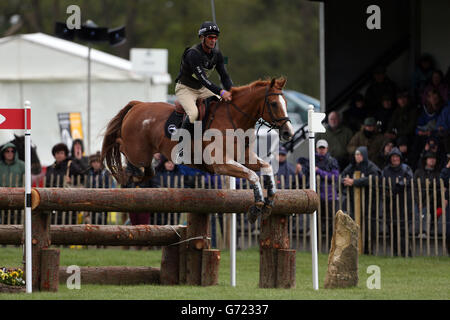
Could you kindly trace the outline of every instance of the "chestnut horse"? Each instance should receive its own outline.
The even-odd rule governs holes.
[[[154,170],[151,165],[154,154],[159,152],[167,158],[172,159],[173,149],[179,142],[172,140],[165,135],[165,123],[174,110],[174,106],[168,103],[156,102],[152,103],[135,101],[130,101],[108,124],[102,146],[102,163],[104,159],[107,166],[119,182],[123,184],[124,174],[121,158],[122,153],[128,162],[141,170],[141,177],[146,180],[154,175]],[[265,81],[259,80],[245,86],[231,88],[232,102],[226,102],[222,100],[212,105],[207,116],[208,129],[215,129],[223,133],[224,140],[227,129],[240,129],[244,131],[254,128],[258,121],[278,130],[281,141],[289,141],[293,135],[293,129],[287,113],[287,104],[282,92],[284,86],[286,82],[285,78],[274,79]],[[249,209],[248,214],[249,220],[253,223],[262,212],[264,218],[271,214],[276,187],[273,171],[271,165],[257,156],[252,148],[246,143],[245,148],[245,161],[238,162],[238,155],[236,144],[231,156],[229,150],[223,150],[223,156],[219,161],[211,162],[203,161],[199,164],[187,164],[210,173],[230,176],[247,179],[254,192],[255,202]],[[259,178],[255,171],[261,171],[267,188],[267,197],[264,198]],[[203,151],[211,141],[202,141],[200,145]],[[221,145],[226,146],[226,142]]]

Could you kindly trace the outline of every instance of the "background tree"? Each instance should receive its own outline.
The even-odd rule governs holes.
[[[305,0],[215,0],[216,18],[223,35],[219,41],[219,46],[229,61],[227,68],[235,84],[240,85],[246,84],[256,79],[283,75],[289,80],[286,87],[319,97],[319,38],[318,3]],[[174,80],[178,73],[181,54],[185,48],[198,42],[197,32],[200,25],[204,20],[212,20],[210,0],[97,0],[1,0],[0,5],[0,35],[5,36],[9,33],[28,33],[41,32],[54,35],[54,22],[67,20],[66,8],[72,4],[80,5],[83,22],[90,18],[100,26],[117,27],[126,24],[127,32],[127,43],[114,49],[107,44],[96,44],[95,48],[129,59],[130,48],[167,48],[169,52],[169,72]],[[11,31],[10,19],[14,14],[20,14],[22,25]],[[174,83],[169,87],[169,92],[173,93]]]

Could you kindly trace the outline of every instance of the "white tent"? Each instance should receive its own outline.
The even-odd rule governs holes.
[[[52,164],[54,160],[51,151],[52,146],[61,141],[57,114],[67,112],[81,112],[84,137],[86,141],[87,125],[87,101],[88,47],[40,33],[13,36],[0,39],[0,108],[22,107],[24,100],[30,100],[32,108],[32,141],[36,146],[42,165],[46,166]],[[152,78],[140,75],[132,71],[132,65],[130,61],[93,49],[91,53],[91,131],[90,144],[92,153],[100,150],[104,128],[112,117],[131,100],[154,101],[167,101],[167,85],[156,91],[152,86]],[[0,131],[0,145],[12,138],[12,131]],[[89,144],[85,141],[85,147]]]

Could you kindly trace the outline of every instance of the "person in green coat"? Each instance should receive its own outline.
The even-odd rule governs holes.
[[[0,187],[23,187],[23,178],[25,171],[25,165],[23,161],[18,158],[18,153],[14,144],[10,143],[6,143],[0,150]]]
[[[349,154],[354,154],[356,150],[359,146],[363,146],[367,147],[368,151],[368,159],[375,162],[379,153],[383,146],[386,140],[383,134],[379,133],[377,129],[377,124],[375,118],[371,117],[365,119],[363,126],[360,131],[355,134],[352,138],[347,146],[347,150]]]

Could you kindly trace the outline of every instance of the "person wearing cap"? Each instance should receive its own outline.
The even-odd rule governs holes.
[[[392,189],[392,197],[390,196],[390,192],[386,194],[386,208],[390,208],[391,204],[394,209],[394,213],[392,217],[392,223],[396,231],[398,226],[400,229],[400,241],[401,245],[400,247],[401,251],[400,255],[407,256],[411,253],[406,253],[406,242],[405,227],[404,208],[402,207],[399,221],[397,215],[396,198],[403,206],[405,202],[405,187],[408,187],[413,177],[413,173],[410,167],[402,162],[402,155],[400,151],[397,147],[393,147],[388,156],[388,164],[383,168],[382,177],[386,178],[387,183]],[[407,206],[406,211],[408,215],[408,221],[411,221],[412,217],[412,201],[410,196],[411,192],[410,189],[406,189],[406,202]],[[399,233],[396,232],[392,235],[394,244],[393,249],[394,255],[398,255],[399,251],[397,238]],[[386,223],[389,225],[390,221]]]
[[[69,184],[74,183],[76,179],[81,173],[81,168],[69,158],[69,151],[67,145],[63,143],[59,143],[54,145],[52,149],[52,154],[55,158],[55,162],[47,168],[46,175],[46,187],[63,187]]]
[[[175,81],[175,95],[186,112],[187,116],[183,122],[182,127],[193,134],[194,121],[196,121],[198,116],[198,110],[196,104],[197,98],[207,98],[214,95],[219,96],[226,101],[231,101],[232,95],[230,91],[233,85],[232,81],[225,67],[224,58],[220,50],[216,46],[220,32],[218,25],[210,21],[206,21],[202,23],[198,33],[201,42],[185,50],[181,59],[180,71]],[[210,74],[215,68],[225,89],[222,89],[209,79]]]
[[[383,66],[377,66],[373,72],[373,81],[368,87],[365,93],[365,102],[370,114],[374,115],[377,110],[381,106],[382,102],[382,98],[384,95],[388,95],[392,97],[396,95],[397,88],[396,84],[386,75],[386,68]]]
[[[347,146],[353,136],[353,131],[343,124],[342,123],[340,113],[333,111],[328,114],[327,122],[326,131],[325,133],[319,133],[315,136],[318,140],[323,139],[328,142],[327,149],[331,156],[335,158],[339,162],[339,167],[344,168],[349,162],[349,155],[347,151]]]
[[[363,126],[360,131],[355,134],[350,141],[347,147],[347,152],[351,155],[353,155],[359,146],[366,146],[368,150],[368,160],[375,161],[385,141],[384,136],[377,131],[377,126],[375,117],[369,117],[364,120]]]
[[[343,186],[343,196],[342,203],[346,212],[355,218],[354,211],[354,201],[353,197],[354,193],[351,187],[364,187],[363,189],[366,201],[364,201],[366,217],[368,216],[369,208],[369,177],[372,176],[372,182],[375,181],[375,177],[381,176],[381,171],[379,167],[368,158],[368,151],[366,146],[360,146],[354,151],[354,156],[351,162],[341,173],[341,182]],[[372,228],[370,231],[373,239],[375,239],[375,221],[376,207],[377,205],[375,197],[372,197],[371,211],[372,222],[371,224]],[[365,223],[366,229],[365,236],[366,234],[365,243],[365,253],[368,253],[368,223]],[[361,178],[355,178],[354,176],[356,171],[361,172]],[[372,183],[372,194],[375,194],[375,183]],[[346,207],[348,197],[350,206]]]
[[[91,188],[108,188],[112,187],[112,183],[113,181],[111,177],[111,173],[107,170],[101,162],[101,157],[100,152],[98,152],[88,157],[88,161],[89,165],[87,172],[87,180],[86,187]]]
[[[436,154],[437,163],[436,165],[439,170],[444,164],[445,166],[445,154],[442,150],[439,139],[436,137],[432,136],[428,138],[427,138],[424,146],[420,153],[417,161],[416,162],[416,168],[423,168],[425,161],[424,156],[429,152]]]
[[[276,175],[277,183],[277,188],[282,188],[287,189],[296,188],[296,178],[295,180],[296,173],[296,169],[294,165],[287,161],[287,156],[288,152],[285,147],[281,146],[277,157],[278,163],[278,171]]]
[[[399,92],[398,92],[396,97],[397,107],[394,111],[392,115],[391,119],[387,127],[387,132],[396,132],[395,136],[390,138],[396,138],[402,136],[409,138],[411,138],[413,134],[417,119],[417,111],[411,103],[411,99],[408,91],[405,89]]]
[[[402,154],[397,147],[393,147],[388,156],[388,164],[383,168],[382,175],[383,177],[390,178],[394,184],[397,177],[399,180],[399,184],[403,186],[403,177],[409,180],[413,177],[413,173],[410,167],[404,163],[403,164]]]
[[[66,187],[76,183],[78,181],[78,177],[82,174],[81,168],[69,158],[69,149],[65,143],[58,143],[52,147],[52,154],[56,161],[51,165],[47,167],[45,178],[45,187]],[[51,219],[52,223],[61,224],[77,224],[77,215],[66,215],[64,220],[63,213],[54,211],[52,212],[47,212],[52,215]]]

